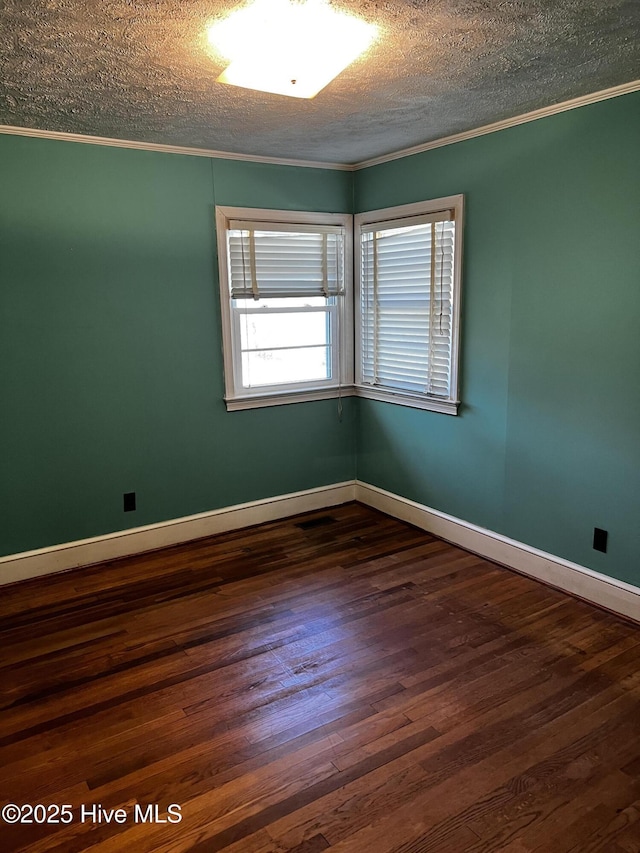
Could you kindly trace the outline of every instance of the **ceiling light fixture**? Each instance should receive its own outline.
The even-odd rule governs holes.
[[[224,20],[211,26],[208,33],[210,44],[231,63],[217,79],[221,82],[246,88],[301,98],[312,98],[370,46],[377,33],[377,27],[333,9],[323,0],[308,0],[304,2],[291,2],[287,0],[257,0],[251,5],[240,9]]]

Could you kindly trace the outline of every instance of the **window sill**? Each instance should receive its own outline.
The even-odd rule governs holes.
[[[257,394],[247,397],[225,398],[227,411],[235,411],[313,401],[352,396],[357,392],[351,384],[340,388],[333,387],[311,390],[293,391],[285,393],[278,392],[265,394]]]
[[[321,400],[355,396],[451,415],[458,415],[459,402],[442,400],[366,386],[345,385],[339,389],[334,387],[310,390],[292,391],[286,393],[274,392],[263,394],[256,394],[249,397],[225,398],[227,411],[237,411]]]
[[[458,412],[459,402],[447,400],[440,400],[419,395],[414,395],[403,392],[395,392],[369,386],[357,386],[354,393],[360,397],[385,402],[456,416]]]

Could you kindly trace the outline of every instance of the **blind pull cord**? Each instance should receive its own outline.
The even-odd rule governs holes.
[[[332,347],[338,345],[338,390],[337,409],[338,419],[341,423],[343,414],[342,389],[342,376],[343,348],[342,331],[340,323],[340,318],[341,310],[337,300],[341,297],[336,294],[335,327],[335,332],[336,340],[331,342]],[[341,269],[344,265],[344,257],[339,257],[339,246],[336,242],[335,251],[335,262],[336,284],[338,295],[341,291]]]
[[[329,298],[328,275],[328,237],[326,233],[322,233],[322,287],[325,298]]]
[[[373,305],[374,309],[373,336],[374,337],[373,344],[374,360],[373,369],[373,378],[374,384],[378,384],[378,365],[379,361],[378,342],[378,327],[379,321],[378,298],[378,257],[377,232],[373,231]]]
[[[245,245],[245,235],[249,232],[241,232],[240,242],[242,262],[243,293],[243,297],[246,298],[247,292],[246,268]],[[233,280],[231,283],[232,298],[236,298],[233,295]]]
[[[432,373],[433,369],[435,320],[435,292],[436,270],[436,223],[431,223],[431,245],[430,268],[429,305],[428,355],[427,374],[427,379],[425,391],[428,395],[432,390]]]
[[[332,342],[332,347],[338,345],[338,386],[337,409],[338,421],[342,422],[343,412],[342,389],[342,360],[343,356],[342,349],[342,337],[340,321],[340,312],[339,307],[336,303],[335,310],[335,330],[336,340]],[[336,296],[335,299],[341,298]]]
[[[439,283],[439,329],[441,335],[442,333],[443,302],[443,282],[444,260],[444,242],[445,222],[442,222],[442,225],[440,237],[440,261],[441,265]]]
[[[254,300],[258,300],[260,297],[257,278],[256,259],[255,242],[255,233],[253,229],[249,229],[249,238],[250,258],[251,270],[252,288]]]

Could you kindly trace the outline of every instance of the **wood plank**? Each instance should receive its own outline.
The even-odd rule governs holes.
[[[366,507],[353,503],[10,587],[0,597],[0,801],[124,807],[131,819],[124,824],[0,825],[2,853],[107,853],[129,849],[141,853],[320,853],[326,849],[342,853],[582,853],[586,851],[640,853],[640,632],[636,626],[507,570]],[[135,824],[135,804],[182,805],[180,824]]]

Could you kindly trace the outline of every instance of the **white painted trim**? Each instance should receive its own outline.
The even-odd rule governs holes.
[[[640,588],[613,578],[447,514],[366,483],[356,481],[356,500],[394,517],[414,525],[459,546],[559,589],[636,621],[640,623]]]
[[[325,225],[348,229],[351,227],[352,214],[337,212],[323,212],[296,210],[291,209],[249,208],[221,205],[216,205],[216,215],[220,214],[225,226],[232,220],[248,221],[252,224],[258,223],[295,225],[299,224],[323,226]]]
[[[526,113],[463,132],[444,137],[403,149],[356,163],[351,168],[356,171],[441,147],[499,131],[594,103],[634,92],[640,90],[640,79],[631,82],[558,103]]]
[[[640,622],[640,588],[613,578],[369,484],[357,480],[339,483],[223,508],[190,516],[12,555],[0,557],[0,585],[133,555],[310,511],[326,508],[355,500],[418,527],[474,553],[631,619]]]
[[[442,214],[453,212],[456,221],[463,216],[464,194],[448,196],[378,209],[364,211],[354,215],[354,225],[360,227],[364,225],[379,224],[381,228],[387,228],[397,221],[418,217],[427,217],[431,214],[441,214],[440,221],[445,218]]]
[[[346,171],[353,171],[354,167],[348,164],[254,155],[242,154],[211,149],[102,137],[57,131],[52,131],[29,128],[0,125],[0,134],[39,138],[52,140],[90,144],[129,149],[231,160],[279,165]]]
[[[349,385],[340,388],[334,387],[327,389],[312,390],[286,394],[280,393],[268,394],[246,398],[225,399],[227,411],[235,411],[306,402],[355,396],[357,392],[353,386]]]
[[[375,386],[357,385],[354,392],[356,396],[394,404],[456,416],[460,402],[426,397],[399,392],[395,392]]]
[[[348,502],[355,499],[355,481],[347,481],[228,507],[198,514],[86,539],[7,556],[0,558],[0,585],[154,550],[188,541]]]
[[[208,149],[120,139],[5,125],[0,125],[0,134],[30,137],[158,152],[251,162],[345,171],[351,172],[491,133],[583,106],[634,92],[640,90],[640,79],[592,93],[474,129],[427,142],[352,164],[302,160],[255,155],[249,155]]]
[[[351,214],[290,210],[273,210],[265,208],[243,208],[227,206],[215,206],[216,225],[225,389],[225,400],[228,411],[263,407],[339,396],[339,388],[353,387],[353,349],[352,336],[349,332],[352,327],[353,278],[352,271],[353,237],[353,218]],[[232,225],[236,228],[239,222],[262,223],[276,227],[281,224],[286,227],[292,225],[335,226],[340,228],[344,236],[344,293],[336,297],[336,305],[327,308],[331,321],[331,333],[339,339],[339,346],[332,349],[332,379],[267,386],[256,389],[242,388],[242,364],[241,360],[239,312],[233,308],[230,293],[230,279],[227,234]]]
[[[464,218],[464,194],[458,194],[449,196],[354,214],[354,292],[358,318],[355,327],[356,370],[355,374],[356,394],[363,397],[452,415],[458,415],[459,360]],[[363,382],[362,355],[363,346],[362,331],[362,293],[363,289],[361,263],[363,226],[369,226],[374,223],[381,223],[381,227],[387,227],[394,221],[400,225],[404,221],[413,217],[439,213],[452,210],[455,224],[454,269],[452,303],[453,308],[450,371],[450,397],[444,401],[422,395],[390,390],[380,386],[368,385]]]

